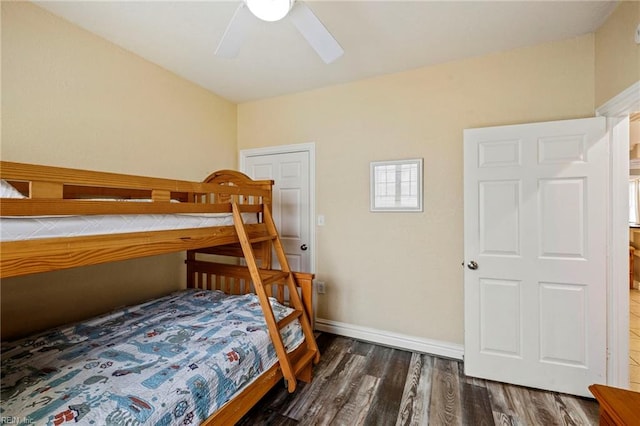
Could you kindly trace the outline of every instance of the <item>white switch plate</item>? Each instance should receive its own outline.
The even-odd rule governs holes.
[[[638,44],[640,44],[640,24],[638,24],[638,25],[635,32],[635,42]]]
[[[324,226],[325,224],[325,216],[321,214],[320,213],[317,217],[317,225],[320,226]]]

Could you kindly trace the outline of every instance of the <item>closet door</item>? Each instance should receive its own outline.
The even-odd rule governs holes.
[[[254,179],[273,179],[275,183],[273,190],[273,216],[283,244],[291,269],[300,272],[311,272],[311,263],[312,245],[310,235],[311,228],[310,207],[309,152],[305,151],[257,155],[247,156],[244,163],[244,172]],[[276,256],[274,254],[274,268],[278,268]]]

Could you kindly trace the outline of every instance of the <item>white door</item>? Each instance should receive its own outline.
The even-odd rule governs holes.
[[[274,179],[272,213],[292,271],[311,272],[311,263],[312,245],[310,235],[311,227],[310,204],[310,183],[309,154],[308,150],[274,154],[250,155],[245,158],[243,171],[254,179]],[[274,255],[274,268],[278,268],[276,257]]]
[[[608,155],[605,118],[595,118],[464,130],[465,348],[465,371],[467,375],[543,389],[588,396],[588,384],[606,382],[606,250]]]

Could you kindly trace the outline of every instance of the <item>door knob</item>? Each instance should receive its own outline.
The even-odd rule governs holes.
[[[467,265],[467,266],[469,269],[474,270],[478,269],[478,265],[477,262],[472,260]]]
[[[300,247],[300,248],[302,251],[306,251],[308,248],[306,244],[302,244]]]

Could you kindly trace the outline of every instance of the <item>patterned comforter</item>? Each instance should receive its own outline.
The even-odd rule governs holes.
[[[29,338],[2,345],[0,423],[60,425],[68,422],[95,425],[162,425],[199,424],[277,360],[256,295],[228,296],[218,291],[186,290],[169,296],[70,326],[58,328]],[[304,339],[298,320],[280,331],[288,351],[295,349]],[[292,310],[272,301],[277,321],[286,316]]]

